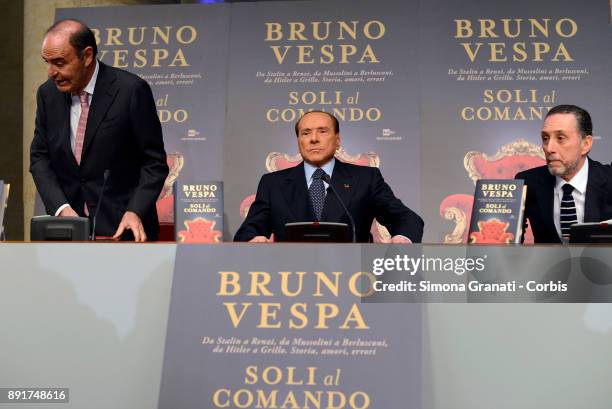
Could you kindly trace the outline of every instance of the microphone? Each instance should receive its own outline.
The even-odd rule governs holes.
[[[352,231],[352,242],[356,244],[356,238],[355,223],[353,218],[351,214],[348,210],[337,191],[331,182],[331,178],[328,174],[324,172],[323,176],[320,178],[328,184],[334,194],[341,205],[344,211],[348,217],[351,227]]]
[[[99,196],[95,211],[93,215],[92,222],[92,226],[93,224],[92,230],[91,241],[95,241],[96,239],[96,221],[97,215],[99,211],[103,197],[104,192],[107,181],[111,173],[109,169],[105,169],[107,170],[104,170],[103,178],[103,182]]]

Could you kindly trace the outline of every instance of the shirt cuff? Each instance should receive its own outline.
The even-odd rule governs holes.
[[[54,215],[55,216],[59,216],[62,210],[71,206],[67,203],[62,205],[61,205],[57,210]]]
[[[403,235],[399,234],[392,237],[400,237],[404,238],[410,243],[412,243],[412,241],[407,237]]]

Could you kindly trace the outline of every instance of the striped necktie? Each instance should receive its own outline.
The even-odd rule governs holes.
[[[573,185],[567,184],[562,185],[563,195],[560,206],[560,224],[562,236],[562,239],[569,240],[570,228],[571,225],[577,223],[577,218],[576,207],[572,193],[574,189]]]
[[[81,162],[82,153],[84,142],[85,131],[88,117],[89,107],[88,92],[82,91],[79,95],[81,110],[76,133],[75,144],[75,149],[74,153],[77,163],[80,164]]]

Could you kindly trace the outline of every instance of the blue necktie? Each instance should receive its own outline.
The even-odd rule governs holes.
[[[561,202],[560,209],[560,223],[562,238],[566,240],[569,239],[570,230],[570,226],[575,223],[577,223],[577,218],[576,207],[572,193],[574,189],[572,185],[568,184],[562,185],[563,195]]]
[[[325,197],[325,189],[324,184],[322,178],[325,174],[324,170],[317,168],[313,174],[311,183],[309,189],[309,194],[314,213],[317,220],[321,220]]]

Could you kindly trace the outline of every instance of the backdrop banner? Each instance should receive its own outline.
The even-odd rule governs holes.
[[[612,101],[611,56],[610,4],[608,0],[589,1],[587,8],[570,1],[460,1],[436,0],[422,2],[419,19],[420,26],[419,57],[421,72],[422,176],[423,217],[426,222],[424,242],[466,243],[476,179],[513,178],[516,172],[545,164],[540,138],[540,132],[544,117],[551,107],[561,104],[575,104],[587,109],[592,115],[595,133],[592,158],[610,164],[612,149],[610,105]]]
[[[592,158],[609,164],[612,151],[610,107],[612,103],[612,57],[609,0],[590,0],[588,7],[570,0],[514,1],[443,0],[423,1],[338,1],[330,2],[308,1],[58,9],[56,18],[77,17],[88,23],[98,33],[101,61],[136,73],[151,82],[156,99],[173,170],[157,207],[164,221],[171,221],[172,184],[179,173],[189,180],[224,181],[224,240],[230,240],[247,213],[262,174],[296,165],[300,160],[293,126],[302,113],[312,109],[334,112],[340,120],[342,150],[336,156],[348,162],[380,167],[387,182],[405,204],[421,214],[425,222],[424,243],[466,243],[475,179],[512,178],[518,171],[544,164],[539,135],[543,119],[550,108],[558,104],[576,104],[590,111],[595,128]],[[384,231],[374,226],[375,241],[389,240]]]

